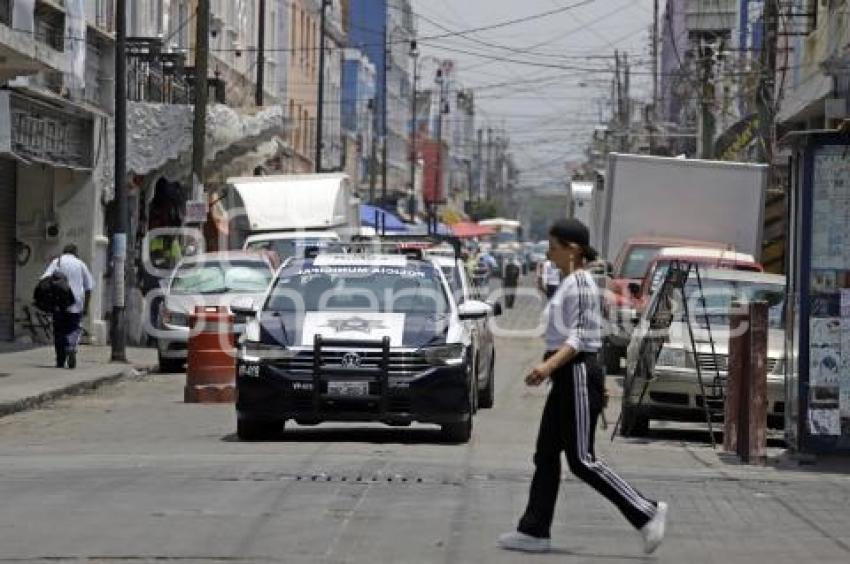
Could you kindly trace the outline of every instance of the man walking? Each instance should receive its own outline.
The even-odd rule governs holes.
[[[67,364],[68,369],[74,369],[76,365],[76,355],[81,333],[81,321],[88,313],[91,292],[94,287],[93,277],[85,263],[78,258],[78,250],[75,244],[69,244],[64,247],[62,255],[51,261],[41,279],[51,276],[57,271],[65,275],[74,297],[74,303],[63,310],[53,311],[53,318],[54,343],[56,355],[56,367],[61,368]]]

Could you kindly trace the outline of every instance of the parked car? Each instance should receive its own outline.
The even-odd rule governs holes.
[[[190,330],[190,316],[198,306],[222,306],[229,307],[234,300],[242,296],[257,297],[264,295],[280,262],[276,254],[268,252],[224,251],[202,254],[186,258],[179,263],[165,286],[156,337],[160,371],[172,372],[181,370],[187,358],[187,349]],[[238,335],[244,329],[245,317],[236,315],[234,328]]]
[[[721,242],[699,241],[678,238],[641,236],[628,239],[623,245],[612,265],[612,275],[604,292],[604,304],[603,313],[610,329],[603,337],[603,357],[607,372],[613,374],[621,372],[621,361],[624,357],[634,325],[638,317],[636,313],[636,294],[651,262],[663,248],[674,247],[699,247],[725,249],[729,246]]]
[[[784,373],[784,319],[785,277],[778,275],[747,271],[708,269],[701,273],[702,291],[694,275],[688,278],[685,288],[696,345],[692,346],[683,307],[676,307],[673,320],[663,336],[664,343],[651,370],[644,370],[645,363],[638,363],[644,340],[649,338],[650,321],[647,316],[652,307],[645,311],[632,337],[628,350],[623,402],[621,433],[627,436],[642,436],[648,434],[651,420],[682,421],[705,421],[704,401],[715,414],[723,412],[722,393],[728,373],[728,341],[730,330],[729,310],[734,300],[745,306],[752,301],[766,301],[769,305],[769,326],[767,372],[768,422],[771,427],[782,427],[785,404]],[[700,370],[708,398],[704,397],[698,377],[697,365]],[[678,295],[675,301],[681,305],[682,296]]]
[[[639,288],[635,293],[635,317],[639,318],[648,303],[649,299],[661,284],[671,264],[675,262],[686,263],[697,266],[702,270],[709,269],[726,269],[756,272],[763,272],[763,267],[752,255],[723,249],[691,247],[670,247],[662,248],[648,266],[647,272],[640,284]]]
[[[484,377],[478,379],[478,400],[480,408],[493,408],[495,393],[495,341],[487,317],[473,320],[465,321],[469,326],[473,344],[476,372],[485,371]],[[442,255],[432,255],[431,260],[440,267],[448,282],[452,296],[457,306],[476,300],[484,302],[485,296],[481,295],[480,288],[471,284],[468,277],[462,261],[458,257]],[[501,311],[501,304],[491,304],[494,315],[499,315]],[[431,251],[426,251],[426,255],[430,255]]]

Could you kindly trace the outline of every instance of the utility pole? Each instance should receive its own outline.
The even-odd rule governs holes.
[[[265,32],[266,10],[266,0],[259,0],[258,4],[259,8],[258,42],[257,61],[256,84],[255,104],[259,107],[264,105],[264,79],[265,57]]]
[[[492,174],[493,149],[492,128],[487,127],[487,149],[486,154],[487,154],[485,178],[486,182],[485,189],[485,198],[488,202],[491,198],[492,194],[493,175]]]
[[[700,142],[699,151],[700,159],[712,159],[715,130],[715,120],[712,109],[715,99],[715,93],[713,81],[713,67],[714,57],[711,49],[706,43],[704,36],[700,41],[699,49],[701,74],[700,95],[700,103],[701,107],[699,125]]]
[[[654,0],[653,9],[653,24],[651,36],[652,70],[652,103],[651,112],[649,116],[649,139],[650,155],[655,154],[656,150],[655,134],[656,126],[658,122],[658,106],[659,102],[658,87],[658,54],[659,32],[659,0]]]
[[[388,62],[389,56],[388,33],[389,19],[389,13],[385,12],[384,16],[383,37],[383,59],[382,98],[382,123],[381,127],[382,137],[382,192],[381,201],[384,206],[387,202],[388,179],[387,177],[388,171],[388,129],[387,124],[388,108],[388,76],[389,66]]]
[[[413,59],[412,94],[411,95],[411,127],[410,150],[410,192],[409,209],[411,222],[415,222],[415,178],[417,158],[416,147],[417,125],[417,116],[416,112],[417,104],[417,66],[419,54],[416,40],[412,40],[410,44],[410,54]]]
[[[194,107],[192,163],[193,179],[193,199],[203,196],[194,190],[198,187],[203,187],[205,179],[204,174],[204,162],[206,127],[206,115],[208,96],[208,83],[209,29],[210,9],[209,0],[197,0],[197,6],[195,48],[194,76]]]
[[[318,173],[322,172],[323,134],[324,106],[324,92],[325,48],[326,26],[326,12],[331,0],[321,0],[319,52],[318,87],[317,130],[315,165],[315,171]]]
[[[437,139],[437,160],[435,188],[433,196],[443,196],[443,170],[442,153],[443,155],[442,139],[443,117],[444,95],[444,86],[445,78],[441,67],[437,70],[436,81],[439,87],[438,104]]]
[[[117,204],[112,233],[112,253],[113,303],[111,318],[111,362],[127,362],[126,345],[127,327],[125,294],[127,235],[129,219],[128,214],[128,200],[126,170],[127,117],[126,104],[126,0],[116,0],[116,42],[115,75],[114,158],[114,191]]]
[[[477,177],[478,185],[476,188],[476,200],[480,200],[482,192],[483,176],[483,130],[478,127],[477,134],[477,148],[476,152],[477,172]]]
[[[376,196],[377,172],[377,136],[378,130],[377,101],[375,97],[369,100],[368,106],[371,113],[372,131],[371,139],[370,164],[369,168],[370,176],[369,203],[374,205]]]
[[[760,56],[761,71],[758,89],[757,105],[759,110],[759,136],[761,142],[759,146],[759,158],[761,162],[772,163],[773,154],[774,102],[774,93],[776,69],[776,56],[779,14],[776,0],[765,0],[763,16],[765,25],[762,50]]]

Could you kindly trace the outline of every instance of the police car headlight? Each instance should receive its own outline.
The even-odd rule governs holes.
[[[259,320],[253,318],[246,321],[242,336],[240,338],[243,343],[252,342],[259,343],[261,337],[260,324]]]
[[[463,364],[465,353],[465,348],[463,343],[454,343],[452,344],[443,345],[432,347],[426,347],[419,349],[418,353],[431,365],[440,365],[457,366]]]
[[[268,360],[272,360],[291,356],[286,349],[279,345],[262,343],[255,341],[243,341],[240,351],[239,360],[243,363],[259,363]]]
[[[685,368],[689,366],[689,356],[687,350],[671,348],[664,346],[661,350],[656,363],[659,366],[663,366],[679,368]]]

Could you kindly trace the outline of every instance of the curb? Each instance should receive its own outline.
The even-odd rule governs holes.
[[[52,390],[36,395],[5,403],[0,403],[0,418],[14,414],[39,408],[64,398],[82,395],[102,387],[110,385],[126,380],[142,377],[153,371],[153,367],[134,367],[130,366],[118,373],[99,377],[74,383],[59,389]]]

